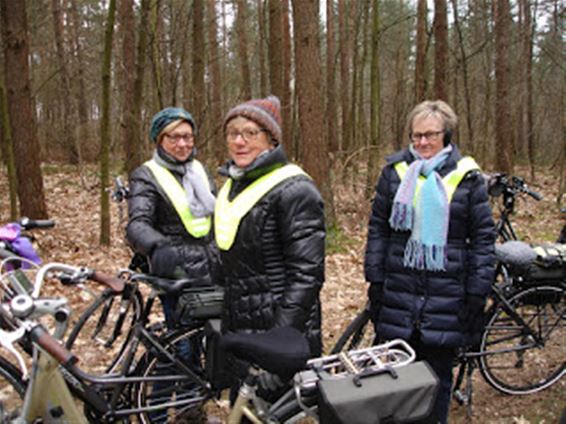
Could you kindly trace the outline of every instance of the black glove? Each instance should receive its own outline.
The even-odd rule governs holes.
[[[370,303],[372,322],[376,323],[382,303],[383,295],[383,283],[370,283],[368,289],[368,296]]]
[[[275,392],[277,390],[285,386],[285,384],[281,378],[278,375],[267,372],[262,372],[258,377],[258,382],[259,388],[265,391]]]
[[[177,278],[179,271],[183,272],[179,265],[178,251],[170,245],[162,245],[155,248],[151,255],[151,273],[158,276],[166,278]]]
[[[471,344],[477,344],[479,341],[485,325],[485,317],[484,310],[486,302],[486,298],[482,296],[468,295],[465,302],[465,306],[459,315],[460,320],[463,326],[464,331],[469,335]]]

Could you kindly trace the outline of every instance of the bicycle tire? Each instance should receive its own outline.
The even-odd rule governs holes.
[[[346,328],[337,341],[331,351],[331,354],[335,354],[344,351],[363,348],[372,346],[375,342],[375,332],[373,324],[370,318],[371,314],[367,305],[354,319]]]
[[[14,366],[4,358],[0,356],[0,423],[9,422],[19,416],[23,402],[23,401],[27,384],[23,381],[21,372]]]
[[[173,422],[192,422],[203,418],[202,405],[210,396],[197,386],[187,377],[176,380],[172,383],[158,385],[150,382],[141,382],[134,385],[132,398],[134,405],[140,408],[146,406],[155,406],[161,403],[174,401],[179,402],[178,406],[151,413],[139,413],[139,419],[140,423]],[[167,351],[181,357],[185,364],[190,364],[193,360],[186,357],[192,353],[187,353],[186,343],[195,348],[191,352],[198,356],[198,365],[191,369],[204,380],[204,368],[203,345],[204,328],[199,326],[175,330],[164,335],[163,340],[160,341]],[[159,375],[183,375],[183,370],[176,370],[175,364],[156,354],[155,349],[148,349],[141,358],[135,372],[136,376],[149,377]]]
[[[508,300],[510,305],[532,330],[542,338],[543,346],[535,346],[533,337],[527,334],[525,327],[509,314],[504,306],[498,305],[489,319],[480,344],[480,370],[487,383],[504,394],[517,395],[536,393],[554,384],[566,373],[566,348],[564,344],[566,337],[566,299],[564,287],[548,285],[528,288],[515,293]]]
[[[99,369],[91,370],[95,372],[110,373],[116,370],[124,358],[129,343],[132,337],[132,327],[141,317],[142,299],[141,294],[137,289],[125,296],[110,289],[105,289],[79,317],[66,341],[66,348],[72,351],[80,350],[82,361],[90,364]]]

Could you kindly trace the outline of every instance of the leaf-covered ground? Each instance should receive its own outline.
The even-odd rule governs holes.
[[[47,261],[55,261],[86,266],[110,273],[115,273],[129,264],[130,252],[123,238],[123,224],[120,220],[120,208],[112,203],[112,239],[110,247],[100,247],[99,242],[99,191],[96,176],[88,170],[83,171],[82,179],[75,169],[62,166],[44,167],[45,189],[50,217],[57,221],[56,229],[38,232],[40,255]],[[366,285],[363,279],[363,249],[370,202],[364,198],[355,181],[345,178],[349,183],[338,188],[336,192],[336,207],[341,230],[334,240],[326,260],[326,281],[322,293],[325,347],[329,349],[347,324],[364,305]],[[474,378],[474,393],[473,418],[467,418],[466,409],[453,402],[451,413],[451,422],[506,423],[557,423],[562,411],[566,406],[566,377],[551,388],[539,394],[519,397],[506,396],[494,390],[484,382],[478,372]],[[560,216],[555,202],[558,186],[555,173],[549,170],[540,171],[536,182],[530,186],[544,195],[542,202],[536,202],[531,199],[519,202],[513,222],[521,238],[533,241],[553,241],[564,223]],[[8,189],[4,172],[0,184],[0,223],[8,222]],[[83,307],[86,302],[81,295],[65,293],[77,308]],[[82,358],[83,365],[95,366],[99,358]]]

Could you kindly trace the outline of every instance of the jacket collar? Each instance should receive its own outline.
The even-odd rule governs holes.
[[[440,169],[439,168],[439,173],[442,174],[446,172],[455,168],[458,162],[462,157],[461,153],[456,145],[452,143],[453,148],[447,159]],[[413,162],[415,159],[408,149],[409,148],[396,152],[386,158],[386,164],[394,164],[400,162],[405,161],[409,164]]]
[[[286,154],[282,145],[280,144],[272,150],[260,156],[246,168],[243,169],[243,175],[237,180],[254,180],[279,167],[285,165],[288,161]],[[235,166],[233,161],[230,160],[219,168],[220,175],[231,177],[230,176],[229,168]]]

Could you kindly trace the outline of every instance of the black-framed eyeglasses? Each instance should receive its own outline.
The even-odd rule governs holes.
[[[262,128],[258,129],[246,128],[240,131],[232,129],[229,129],[226,133],[227,140],[232,142],[236,140],[238,136],[241,136],[245,141],[249,142],[257,140],[260,133],[266,131],[266,130]]]
[[[412,133],[410,134],[410,138],[415,142],[416,142],[420,141],[423,137],[428,140],[433,141],[434,141],[438,140],[439,136],[445,132],[446,131],[442,130],[440,131],[431,131],[423,133]]]

